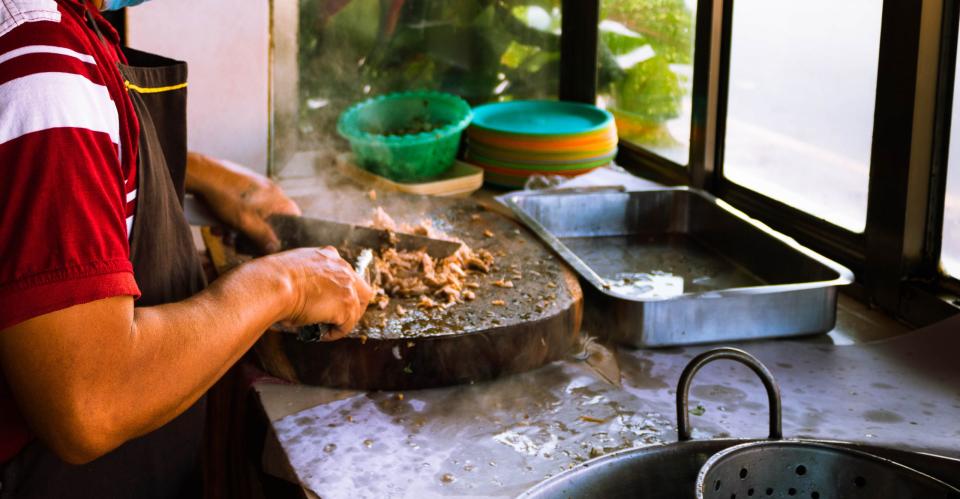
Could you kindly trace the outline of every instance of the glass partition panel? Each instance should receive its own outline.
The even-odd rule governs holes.
[[[560,0],[302,0],[291,2],[273,1],[272,126],[271,174],[283,177],[310,173],[287,170],[289,160],[299,153],[314,151],[346,151],[346,143],[336,135],[336,121],[346,107],[370,97],[403,90],[434,89],[459,95],[474,105],[497,100],[557,98],[561,15]]]

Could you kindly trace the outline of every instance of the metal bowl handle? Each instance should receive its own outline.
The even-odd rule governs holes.
[[[769,417],[770,439],[782,439],[782,411],[780,390],[771,372],[757,359],[745,351],[735,348],[723,347],[702,353],[691,360],[682,373],[679,380],[677,392],[677,424],[679,441],[686,441],[691,439],[691,433],[689,421],[688,401],[690,385],[693,377],[703,366],[715,360],[722,359],[734,360],[747,366],[759,376],[766,390],[770,408]]]

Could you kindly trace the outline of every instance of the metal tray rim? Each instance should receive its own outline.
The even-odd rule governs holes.
[[[521,207],[519,202],[521,198],[534,197],[573,196],[598,193],[596,189],[581,191],[574,189],[557,192],[547,191],[515,194],[506,197],[505,202],[518,218],[550,247],[556,252],[598,291],[612,298],[619,300],[641,303],[701,299],[718,299],[726,297],[778,293],[819,289],[851,284],[854,280],[853,272],[840,264],[801,245],[793,239],[771,228],[705,191],[685,186],[649,189],[619,190],[611,192],[625,194],[641,192],[655,192],[684,191],[702,198],[722,210],[749,224],[769,237],[775,238],[795,251],[835,272],[838,277],[830,280],[731,288],[713,291],[686,293],[675,297],[642,299],[611,293],[604,285],[604,281],[593,270],[555,236]]]

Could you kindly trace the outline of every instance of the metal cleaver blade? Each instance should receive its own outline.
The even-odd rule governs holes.
[[[341,250],[356,251],[366,248],[377,249],[391,246],[403,251],[416,251],[424,248],[431,257],[441,259],[451,255],[460,249],[461,243],[435,239],[417,235],[394,233],[384,230],[314,218],[286,215],[272,215],[267,219],[281,242],[282,249],[317,246],[332,246]]]

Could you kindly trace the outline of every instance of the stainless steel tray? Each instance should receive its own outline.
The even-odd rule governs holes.
[[[684,187],[628,192],[545,193],[507,196],[505,202],[517,216],[593,286],[586,286],[586,324],[593,332],[636,347],[664,346],[804,335],[829,331],[835,324],[838,287],[853,282],[853,272],[761,224],[705,192]]]

